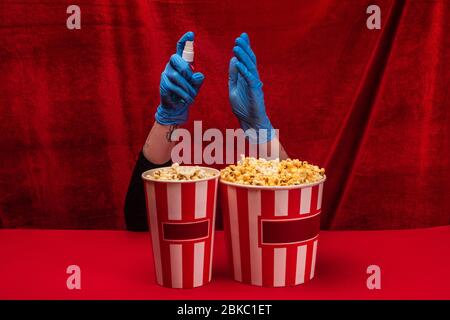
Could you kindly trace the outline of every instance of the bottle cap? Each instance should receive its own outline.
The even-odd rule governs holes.
[[[184,49],[182,53],[182,58],[187,62],[192,63],[194,60],[194,42],[192,41],[186,41],[185,44]]]

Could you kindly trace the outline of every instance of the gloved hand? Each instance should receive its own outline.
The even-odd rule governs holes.
[[[247,133],[247,137],[251,143],[265,143],[271,140],[275,137],[275,132],[266,113],[264,100],[264,96],[262,88],[263,84],[259,79],[259,75],[257,70],[256,57],[251,48],[249,38],[246,33],[242,33],[236,40],[233,50],[235,56],[230,60],[229,71],[229,97],[233,113],[238,117],[242,130],[252,129],[256,130],[256,135]],[[267,134],[263,131],[258,131],[261,129],[266,129]]]
[[[193,73],[189,64],[181,58],[185,42],[194,40],[194,32],[188,32],[180,38],[177,44],[176,54],[172,55],[164,71],[161,76],[160,87],[160,103],[155,114],[155,118],[157,122],[163,125],[178,125],[187,122],[189,108],[197,95],[204,79],[204,75],[199,72]]]

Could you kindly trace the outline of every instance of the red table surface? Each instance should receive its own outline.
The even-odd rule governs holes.
[[[378,231],[325,231],[320,234],[316,267],[316,277],[308,284],[284,288],[264,288],[241,284],[232,280],[229,271],[223,232],[216,232],[212,283],[203,287],[194,289],[169,289],[156,286],[149,234],[120,231],[16,230],[0,229],[0,299],[450,299],[450,226],[426,229]],[[381,290],[368,290],[366,284],[367,276],[366,269],[371,263],[381,267]],[[69,290],[66,286],[67,277],[66,268],[74,263],[81,268],[81,290]]]

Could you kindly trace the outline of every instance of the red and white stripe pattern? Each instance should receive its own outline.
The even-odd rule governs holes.
[[[152,240],[157,283],[165,287],[178,288],[191,288],[201,286],[211,281],[212,256],[217,185],[218,178],[202,181],[196,181],[180,183],[172,182],[167,183],[163,182],[144,181],[151,236]],[[178,228],[182,232],[177,234],[177,238],[169,238],[164,234],[166,225]],[[192,229],[201,222],[208,222],[201,225],[208,227],[198,238],[192,235],[200,232]],[[187,238],[181,239],[184,232]]]
[[[313,278],[317,251],[323,185],[323,181],[317,185],[283,190],[249,188],[221,183],[221,196],[225,230],[232,260],[232,266],[235,280],[255,285],[273,287],[280,287],[301,284]],[[290,226],[291,238],[301,239],[297,241],[289,241],[277,243],[263,243],[261,221],[284,222],[284,227],[289,219],[301,222],[294,227]],[[282,234],[283,227],[277,229],[279,239],[287,237]],[[303,220],[307,223],[306,228],[297,230],[297,225],[304,224]],[[301,230],[306,230],[303,235]]]

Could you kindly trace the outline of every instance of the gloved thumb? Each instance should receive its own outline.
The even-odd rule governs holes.
[[[202,73],[198,72],[197,72],[193,74],[191,78],[191,83],[194,88],[198,91],[202,85],[205,78],[205,77]]]

